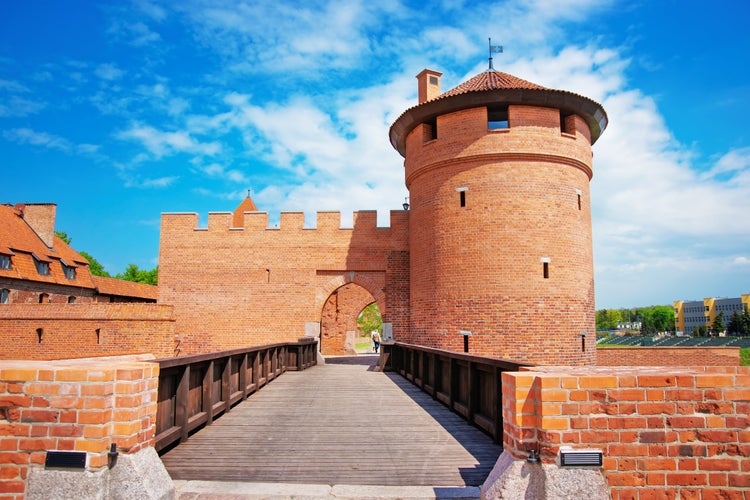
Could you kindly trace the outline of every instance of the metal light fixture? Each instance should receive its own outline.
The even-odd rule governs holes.
[[[410,206],[409,202],[409,197],[405,197],[405,200],[402,206],[405,211],[408,211]]]

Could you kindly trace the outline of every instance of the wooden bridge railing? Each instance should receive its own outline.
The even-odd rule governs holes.
[[[518,371],[523,365],[508,361],[482,357],[401,343],[381,344],[380,366],[385,371],[393,370],[397,372],[468,421],[483,430],[502,446],[503,440],[502,395],[501,375],[502,371]]]
[[[233,404],[244,399],[286,371],[303,370],[317,363],[317,342],[313,339],[304,338],[295,343],[283,343],[205,354],[155,360],[160,364],[155,447],[157,452],[174,443],[186,441],[190,432],[203,425],[209,425],[222,414],[230,411]]]

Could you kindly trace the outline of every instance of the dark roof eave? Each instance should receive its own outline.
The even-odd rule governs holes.
[[[496,89],[492,90],[472,91],[457,95],[440,97],[413,107],[403,112],[390,128],[389,135],[392,146],[403,156],[405,156],[405,138],[419,124],[441,115],[466,109],[495,104],[508,104],[533,105],[556,108],[568,112],[573,112],[585,119],[591,131],[591,144],[595,143],[607,125],[608,121],[606,113],[601,105],[590,99],[571,92],[547,89]]]

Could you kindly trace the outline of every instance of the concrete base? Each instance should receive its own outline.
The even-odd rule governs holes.
[[[252,499],[293,500],[309,499],[370,500],[433,500],[440,499],[463,500],[476,500],[480,492],[477,487],[390,486],[297,484],[194,481],[175,481],[178,500],[248,500]]]
[[[98,472],[66,470],[54,470],[30,467],[27,482],[26,499],[31,500],[67,500],[73,498],[83,500],[121,500],[137,498],[147,500],[173,500],[175,496],[175,488],[156,451],[152,448],[147,448],[133,454],[122,454],[118,456],[116,464],[110,469],[105,469]]]
[[[500,499],[507,500],[543,499],[550,500],[563,500],[573,498],[584,498],[588,500],[606,500],[611,497],[604,477],[599,468],[579,467],[562,468],[555,464],[530,464],[523,460],[517,460],[507,453],[503,452],[481,489],[480,496],[482,500]]]

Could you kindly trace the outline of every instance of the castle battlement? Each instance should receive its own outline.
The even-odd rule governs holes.
[[[316,212],[316,224],[312,226],[305,226],[305,212],[281,212],[278,225],[271,225],[269,213],[264,211],[247,211],[242,214],[242,225],[237,227],[235,215],[231,212],[209,212],[207,226],[202,228],[199,224],[199,214],[194,212],[168,212],[162,213],[162,227],[177,231],[237,232],[290,231],[296,232],[309,231],[354,231],[358,232],[367,231],[389,232],[395,230],[399,231],[406,230],[408,222],[408,212],[401,210],[394,210],[390,212],[390,224],[386,226],[377,226],[377,211],[373,210],[353,211],[352,227],[341,227],[341,211],[326,211]]]

